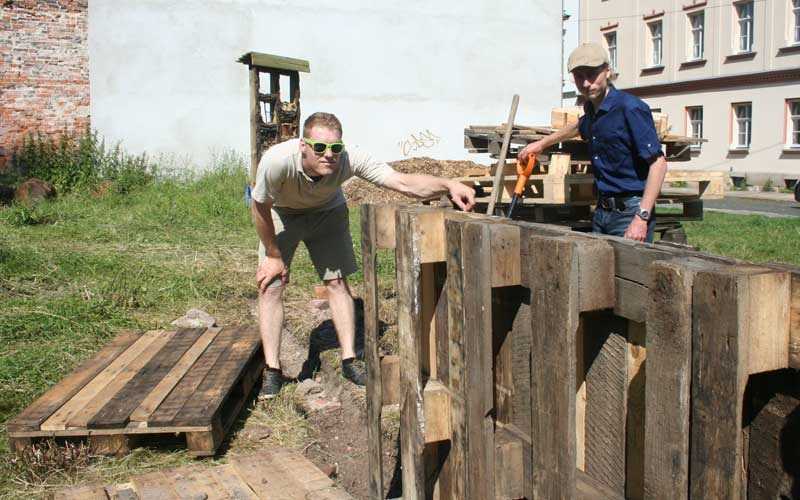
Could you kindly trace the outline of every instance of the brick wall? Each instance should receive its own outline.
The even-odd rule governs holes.
[[[40,131],[50,134],[54,133],[80,131],[90,124],[90,100],[88,42],[88,0],[0,0],[0,169],[8,165],[14,150],[28,133]]]

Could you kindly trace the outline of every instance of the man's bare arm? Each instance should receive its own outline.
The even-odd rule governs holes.
[[[384,181],[384,186],[407,195],[422,198],[432,197],[440,194],[449,193],[454,202],[464,211],[470,210],[475,205],[475,197],[474,190],[457,181],[424,174],[407,174],[399,172],[392,172]]]
[[[525,162],[531,153],[538,155],[546,148],[572,138],[578,136],[578,122],[574,122],[568,124],[555,132],[546,136],[539,140],[525,146],[518,154],[518,161]]]

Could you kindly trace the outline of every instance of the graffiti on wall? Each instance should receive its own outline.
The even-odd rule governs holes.
[[[399,141],[398,142],[398,148],[403,156],[407,156],[412,153],[419,150],[432,148],[441,142],[441,138],[427,128],[418,132],[409,134],[409,136]]]

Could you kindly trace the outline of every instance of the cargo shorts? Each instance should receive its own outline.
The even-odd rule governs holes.
[[[297,245],[302,241],[308,250],[313,264],[321,280],[326,281],[345,277],[357,271],[358,269],[349,228],[349,210],[345,204],[330,210],[296,214],[283,212],[274,208],[271,212],[278,246],[288,273]],[[259,243],[259,264],[265,257],[265,246]],[[269,287],[281,286],[280,280],[274,280]]]

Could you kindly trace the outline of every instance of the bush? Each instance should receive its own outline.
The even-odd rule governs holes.
[[[120,193],[126,193],[151,182],[156,172],[155,166],[150,164],[145,154],[132,155],[122,150],[118,143],[109,148],[97,132],[88,129],[80,136],[73,136],[63,133],[57,137],[51,137],[39,132],[35,134],[30,133],[21,146],[13,155],[12,163],[18,175],[25,177],[34,177],[51,182],[59,192],[84,191],[93,190],[101,181],[110,181],[113,190]]]

